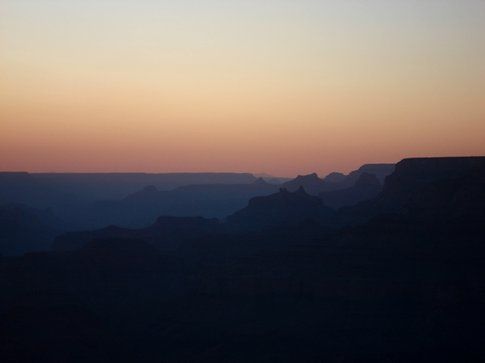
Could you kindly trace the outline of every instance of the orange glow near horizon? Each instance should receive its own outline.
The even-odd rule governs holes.
[[[485,4],[481,1],[402,2],[370,1],[366,2],[270,1],[264,2],[242,1],[172,2],[143,0],[93,1],[6,0],[0,7],[2,18],[0,31],[0,170],[51,171],[135,171],[158,172],[193,171],[229,171],[262,172],[285,176],[314,172],[323,175],[334,170],[346,172],[366,162],[395,162],[405,157],[422,156],[483,155],[485,150]]]

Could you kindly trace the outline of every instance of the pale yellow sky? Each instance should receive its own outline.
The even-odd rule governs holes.
[[[464,155],[485,155],[485,1],[284,1],[208,1],[90,0],[86,1],[3,0],[0,8],[0,170],[56,171],[235,171],[266,172],[288,176],[315,171],[322,174],[335,170],[347,171],[365,162],[393,162],[407,156]]]

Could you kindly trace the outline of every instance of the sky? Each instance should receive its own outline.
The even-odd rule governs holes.
[[[236,171],[263,172],[284,176],[316,172],[323,175],[332,171],[347,172],[366,162],[395,162],[407,156],[485,155],[485,1],[477,0],[219,0],[82,0],[1,0],[0,5],[0,170],[51,171],[135,171],[158,172],[185,171]]]

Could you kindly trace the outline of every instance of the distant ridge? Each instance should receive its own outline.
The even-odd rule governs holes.
[[[212,172],[206,173],[38,173],[16,172],[0,172],[0,202],[25,203],[35,207],[45,207],[53,204],[63,204],[81,201],[85,202],[122,197],[141,189],[148,185],[152,185],[161,190],[170,190],[181,186],[197,184],[246,184],[253,183],[257,178],[249,173],[216,173]]]

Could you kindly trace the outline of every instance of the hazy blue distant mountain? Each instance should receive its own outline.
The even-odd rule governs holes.
[[[155,174],[143,173],[20,173],[0,172],[0,201],[25,203],[36,206],[49,207],[53,204],[79,202],[88,202],[103,199],[121,198],[148,185],[153,185],[162,190],[169,190],[180,186],[192,184],[244,184],[254,182],[257,178],[248,173],[161,173]]]
[[[160,215],[185,216],[200,216],[210,218],[222,218],[244,207],[251,198],[271,194],[278,190],[277,186],[268,183],[261,179],[257,179],[249,184],[206,184],[182,186],[170,191],[162,191],[153,186],[149,186],[122,199],[95,203],[89,213],[97,225],[116,224],[125,226],[140,227],[148,224]]]
[[[275,190],[268,186],[269,192],[261,191],[264,187],[255,187],[260,191],[232,192],[231,185],[246,185],[255,183],[258,179],[251,174],[245,173],[173,173],[159,174],[137,173],[20,173],[0,172],[0,203],[19,203],[42,209],[49,208],[54,214],[62,217],[68,229],[77,229],[98,228],[110,224],[122,224],[128,226],[141,226],[149,224],[159,215],[168,214],[187,216],[221,216],[229,214],[244,206],[251,196],[268,194]],[[187,194],[182,191],[167,195],[165,200],[162,191],[172,190],[182,186],[195,184],[200,185],[219,185],[215,189],[221,190],[221,197],[212,203],[216,193],[200,189],[200,193],[193,192],[189,198],[183,196]],[[147,186],[151,185],[159,191],[157,200],[151,201],[141,195],[148,191],[140,191]],[[133,202],[127,201],[118,209],[118,201],[134,193]],[[139,203],[134,201],[137,195],[143,200]],[[98,203],[98,202],[112,199],[112,203]],[[207,193],[210,197],[206,198],[202,195],[195,195]],[[227,192],[222,191],[228,185]]]

